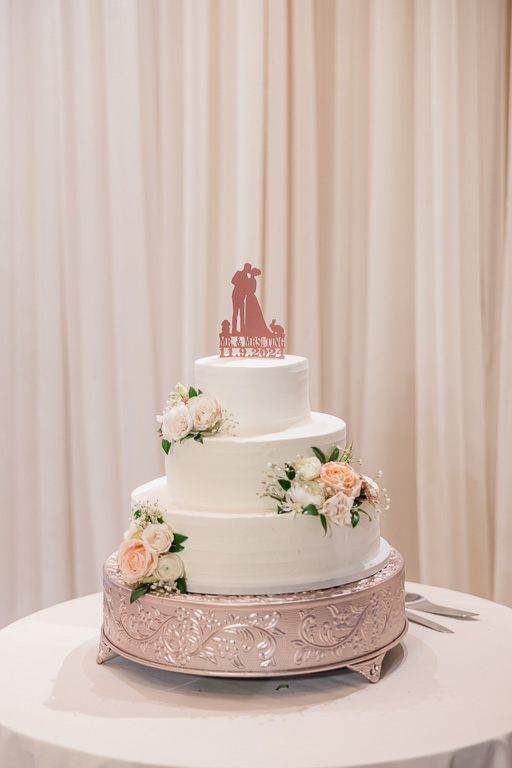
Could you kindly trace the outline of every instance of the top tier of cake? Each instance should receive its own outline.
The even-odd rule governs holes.
[[[308,360],[303,357],[287,355],[284,359],[260,358],[244,358],[240,357],[224,359],[214,356],[199,359],[195,363],[195,381],[198,388],[215,396],[225,410],[232,413],[237,423],[236,432],[237,436],[247,436],[280,432],[310,419]]]

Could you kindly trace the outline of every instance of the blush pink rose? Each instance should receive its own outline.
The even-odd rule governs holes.
[[[344,493],[340,491],[328,499],[325,503],[323,511],[327,518],[333,523],[340,526],[346,526],[351,525],[352,521],[351,511],[355,500]]]
[[[365,495],[368,501],[374,508],[378,508],[380,500],[380,490],[378,485],[375,481],[370,478],[363,475],[362,478],[363,478],[362,491]]]
[[[158,561],[158,555],[151,551],[143,540],[136,538],[131,538],[124,541],[120,546],[118,550],[118,564],[125,582],[129,584],[136,583],[151,576],[156,569]]]
[[[362,476],[349,465],[345,463],[333,462],[324,463],[320,471],[319,481],[324,483],[328,491],[335,494],[341,491],[346,495],[352,498],[357,498],[361,492],[362,482]]]

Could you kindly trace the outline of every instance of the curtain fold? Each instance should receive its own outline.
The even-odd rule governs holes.
[[[508,107],[508,144],[504,216],[505,220],[504,259],[498,274],[501,279],[501,291],[497,290],[498,297],[502,303],[498,303],[499,313],[494,313],[497,322],[492,339],[492,370],[499,370],[498,384],[492,390],[497,393],[496,419],[497,423],[497,443],[495,453],[496,461],[493,476],[495,505],[493,595],[496,600],[512,606],[512,565],[509,548],[512,537],[512,517],[511,513],[512,481],[510,470],[510,463],[512,456],[512,261],[512,156],[510,149],[512,141],[512,58],[508,56],[508,86],[509,90]],[[508,31],[507,39],[510,46],[511,17],[509,12],[508,18],[502,17],[503,29]],[[498,220],[503,222],[503,213]],[[494,284],[499,288],[499,281]],[[498,363],[494,363],[497,357]]]
[[[191,0],[0,1],[0,353],[5,364],[0,382],[2,525],[9,547],[0,562],[0,580],[9,585],[0,607],[0,624],[50,603],[100,589],[102,561],[117,547],[128,518],[131,489],[164,472],[154,417],[177,380],[192,383],[194,358],[216,353],[220,323],[230,315],[231,276],[245,261],[262,268],[259,292],[266,317],[286,326],[288,351],[310,359],[312,407],[342,416],[368,473],[381,469],[393,505],[383,521],[383,534],[406,555],[408,577],[480,594],[512,605],[509,466],[512,462],[512,267],[510,59],[510,0],[300,0]]]
[[[489,595],[491,570],[490,511],[487,472],[472,471],[472,467],[486,467],[486,457],[485,366],[482,332],[484,327],[481,275],[483,260],[480,227],[481,215],[478,82],[478,31],[476,2],[465,5],[418,3],[416,35],[416,154],[417,166],[415,198],[416,238],[416,366],[417,388],[418,512],[421,574],[427,581],[439,579],[440,575],[456,588]],[[426,89],[418,86],[427,80]]]

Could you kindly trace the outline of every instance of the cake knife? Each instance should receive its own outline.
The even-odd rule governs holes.
[[[440,632],[449,633],[453,633],[453,630],[445,627],[444,626],[430,620],[423,616],[419,616],[415,614],[410,611],[406,610],[405,614],[408,620],[422,625],[426,627]]]
[[[480,614],[439,605],[431,602],[421,595],[414,593],[405,592],[405,602],[407,607],[426,612],[456,618],[472,618],[477,616]]]

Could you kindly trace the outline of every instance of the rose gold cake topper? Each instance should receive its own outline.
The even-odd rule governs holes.
[[[262,272],[247,262],[242,269],[236,272],[231,281],[234,286],[232,294],[232,301],[233,309],[231,326],[229,320],[224,320],[221,325],[220,340],[220,357],[263,357],[284,358],[285,334],[283,327],[277,324],[275,319],[267,326],[258,300],[256,296],[256,279]]]

